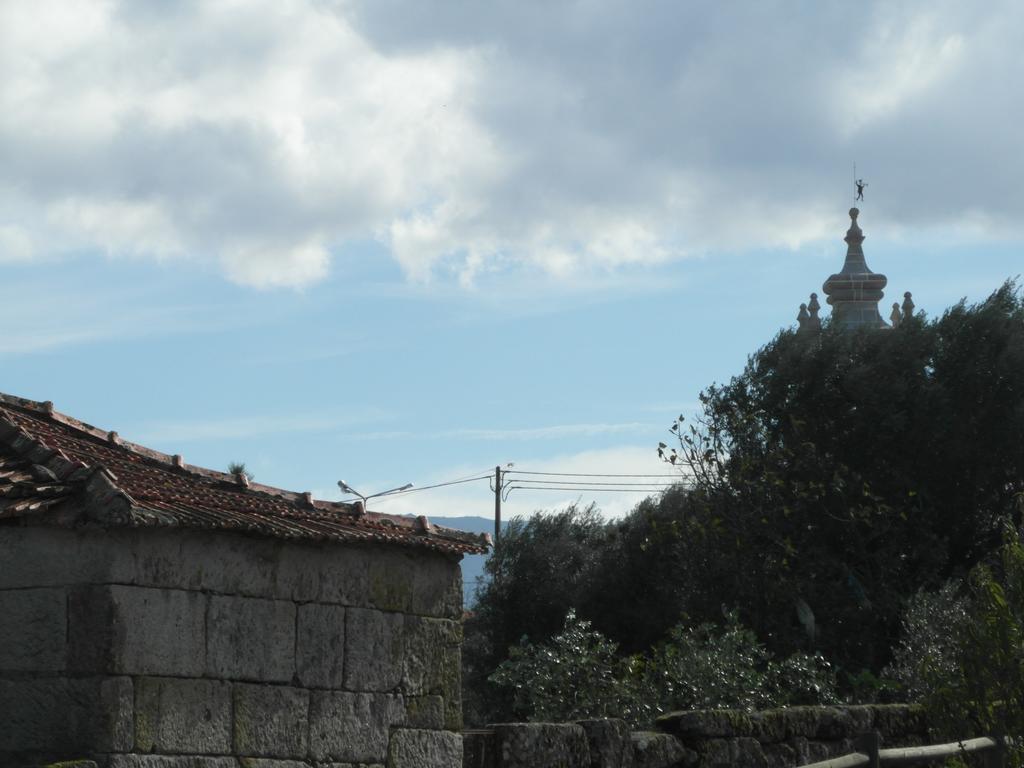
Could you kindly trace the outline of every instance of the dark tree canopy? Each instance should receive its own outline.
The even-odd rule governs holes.
[[[569,606],[630,653],[646,650],[683,618],[693,623],[720,620],[730,608],[777,654],[809,649],[824,654],[848,677],[867,669],[877,675],[890,659],[902,608],[911,594],[963,575],[999,545],[1006,521],[1020,526],[1024,478],[1024,300],[1013,282],[1009,282],[975,306],[961,302],[933,321],[919,314],[894,330],[847,332],[827,327],[810,335],[785,330],[750,357],[741,375],[701,393],[702,413],[696,425],[675,423],[676,449],[661,448],[692,480],[691,486],[644,501],[625,519],[608,523],[580,510],[518,522],[488,566],[491,580],[481,595],[476,629],[489,639],[490,661],[499,661],[522,634],[539,641],[557,631]]]

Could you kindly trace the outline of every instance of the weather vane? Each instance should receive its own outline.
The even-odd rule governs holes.
[[[864,200],[864,191],[868,184],[861,178],[857,178],[856,169],[856,163],[854,163],[854,182],[856,191],[854,201],[855,202]]]

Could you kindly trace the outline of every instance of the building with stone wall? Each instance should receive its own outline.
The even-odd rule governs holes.
[[[460,670],[462,592],[459,561],[464,554],[485,552],[487,538],[434,526],[427,520],[371,514],[358,505],[327,502],[251,483],[246,478],[188,466],[181,457],[153,452],[54,411],[52,405],[0,395],[0,767],[88,757],[104,768],[286,768],[370,766],[397,768],[455,768],[462,765]]]

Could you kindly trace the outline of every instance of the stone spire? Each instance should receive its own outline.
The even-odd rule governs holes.
[[[833,308],[832,312],[833,322],[843,329],[868,328],[887,328],[891,327],[881,318],[877,304],[882,298],[887,279],[884,275],[872,272],[866,263],[862,247],[864,236],[857,222],[859,210],[855,207],[850,209],[851,224],[844,239],[848,246],[844,265],[840,272],[830,276],[823,285],[823,292],[828,296],[827,301]]]

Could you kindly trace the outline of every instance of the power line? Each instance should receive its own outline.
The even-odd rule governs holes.
[[[632,477],[639,478],[675,478],[679,475],[671,474],[624,474],[602,473],[567,473],[514,470],[507,470],[503,474],[513,474],[536,475],[568,477],[615,477],[628,478]]]
[[[535,480],[527,478],[513,478],[511,482],[526,482],[534,484],[549,485],[566,485],[621,486],[651,486],[662,485],[662,483],[657,481],[635,482],[621,481],[623,482],[581,481],[559,480]],[[672,485],[679,484],[678,480],[676,481],[664,481],[664,485]]]
[[[507,499],[511,491],[519,489],[532,490],[555,491],[593,492],[657,493],[670,490],[672,486],[593,487],[567,486],[538,486],[511,484],[503,487],[502,492],[503,497]]]
[[[396,497],[422,491],[483,480],[491,478],[490,473],[473,477],[469,477],[435,484],[426,486],[415,487],[409,490],[388,494],[386,498],[382,498],[376,502],[378,504],[386,500],[394,499]]]

